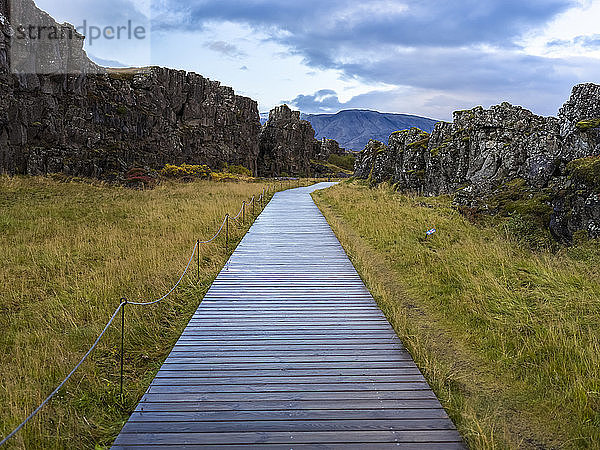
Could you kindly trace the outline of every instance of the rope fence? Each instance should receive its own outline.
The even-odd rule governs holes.
[[[197,269],[198,281],[200,277],[200,245],[209,244],[216,240],[221,233],[225,230],[225,249],[227,256],[229,252],[229,223],[231,218],[243,226],[245,224],[247,213],[247,208],[252,206],[252,216],[255,217],[255,211],[256,203],[260,202],[261,209],[267,204],[266,198],[270,191],[270,187],[263,188],[259,197],[253,196],[249,202],[243,201],[240,210],[236,216],[231,217],[227,213],[217,232],[209,239],[205,241],[196,240],[192,253],[182,274],[173,287],[163,296],[154,300],[145,302],[135,302],[129,301],[125,298],[121,299],[120,303],[113,313],[109,320],[93,344],[77,364],[61,382],[45,399],[42,403],[29,414],[13,431],[0,441],[0,447],[12,438],[53,398],[89,356],[96,347],[111,325],[121,311],[121,341],[120,364],[120,396],[123,400],[124,340],[125,330],[125,305],[142,306],[147,306],[159,303],[163,301],[173,293],[181,283],[188,272],[195,256],[197,256]],[[283,182],[280,183],[280,190],[285,190]],[[291,180],[287,186],[291,189]],[[298,186],[301,184],[298,179]]]

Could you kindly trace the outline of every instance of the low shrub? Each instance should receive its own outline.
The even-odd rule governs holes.
[[[176,165],[166,164],[162,170],[161,168],[160,175],[167,178],[200,178],[202,179],[209,178],[211,174],[211,169],[206,165],[195,165],[183,164],[179,166]]]

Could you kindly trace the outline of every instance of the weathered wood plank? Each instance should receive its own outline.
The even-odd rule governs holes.
[[[155,422],[130,422],[121,432],[128,433],[130,429],[132,433],[172,433],[175,426],[178,433],[215,433],[250,432],[254,433],[279,432],[310,432],[333,431],[373,431],[378,430],[387,431],[391,429],[398,431],[445,430],[453,430],[454,426],[448,418],[424,419],[388,419],[384,420],[354,419],[335,420],[331,419],[309,420],[294,420],[289,418],[285,420],[261,420],[227,421],[223,420],[211,421],[190,420],[175,422],[163,422],[159,420]]]
[[[438,400],[434,398],[428,399],[415,399],[389,400],[369,399],[335,400],[331,399],[325,400],[267,400],[243,401],[231,401],[197,402],[191,401],[185,402],[162,402],[158,403],[148,402],[140,402],[137,406],[136,411],[153,412],[177,411],[182,412],[223,411],[244,411],[281,410],[335,410],[344,409],[348,410],[377,409],[408,409],[412,410],[423,409],[436,409],[443,411]]]
[[[431,450],[433,446],[437,450],[464,450],[464,445],[460,442],[451,443],[443,442],[436,442],[434,446],[430,443],[416,443],[367,443],[369,450],[386,450],[390,449],[403,450]],[[159,448],[162,450],[183,450],[211,448],[216,447],[212,444],[181,444],[175,445],[155,444],[145,444],[143,445],[132,445],[122,446],[116,445],[111,448],[118,450],[122,449],[133,450],[144,450],[150,448]],[[365,450],[366,443],[328,443],[326,449],[360,450]],[[260,449],[281,450],[290,450],[290,444],[260,444]],[[244,444],[221,444],[217,447],[222,450],[244,450],[250,447]],[[293,443],[293,449],[314,449],[316,444],[297,444]]]
[[[215,445],[228,444],[245,444],[249,445],[276,444],[289,444],[304,443],[311,444],[334,443],[435,443],[445,442],[454,443],[462,441],[455,430],[398,431],[378,430],[380,431],[364,431],[276,432],[262,433],[258,432],[202,433],[134,433],[128,432],[120,434],[118,441],[118,445],[139,445],[150,444],[183,445],[198,442]]]
[[[129,422],[160,422],[164,423],[190,421],[225,421],[229,422],[236,421],[243,421],[266,420],[270,421],[301,420],[342,420],[351,419],[372,420],[376,419],[385,420],[394,420],[407,419],[414,420],[437,419],[446,419],[446,413],[438,408],[432,409],[373,409],[351,410],[347,409],[337,410],[283,410],[241,411],[212,411],[190,412],[134,412]]]

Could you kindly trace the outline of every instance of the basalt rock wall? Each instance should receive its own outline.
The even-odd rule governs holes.
[[[391,135],[387,144],[372,140],[356,159],[355,176],[377,184],[385,181],[394,185],[398,190],[416,192],[426,195],[454,194],[456,203],[469,206],[485,206],[487,196],[501,189],[506,183],[522,178],[530,189],[550,192],[553,213],[550,223],[551,230],[560,240],[569,241],[576,230],[587,230],[591,237],[600,237],[600,200],[598,195],[600,180],[593,177],[600,150],[600,85],[588,83],[575,86],[570,98],[560,110],[557,117],[541,117],[523,108],[506,103],[486,109],[480,108],[455,112],[452,123],[438,122],[431,134],[415,128],[396,132]],[[586,170],[586,176],[576,176],[577,169]],[[587,158],[581,167],[571,162]]]
[[[300,119],[300,112],[291,110],[287,105],[282,105],[270,110],[269,119],[263,126],[260,134],[259,143],[258,174],[264,176],[312,176],[316,174],[315,160],[326,161],[331,154],[343,155],[345,152],[336,141],[329,139],[316,140],[314,130],[310,122]]]
[[[57,66],[48,66],[36,52],[20,54],[15,51],[15,26],[11,25],[7,0],[0,1],[0,173],[19,174],[43,174],[51,172],[61,172],[72,175],[108,178],[116,177],[133,167],[160,168],[166,163],[196,163],[218,168],[226,163],[244,165],[256,174],[260,125],[257,103],[249,98],[237,96],[232,89],[194,73],[155,67],[139,69],[105,70],[91,62],[83,50],[83,36],[66,46],[57,41],[43,50],[53,56],[49,61],[62,63]],[[42,23],[48,26],[73,27],[67,24],[59,25],[30,0],[24,0],[19,4],[20,14],[30,14],[33,23]]]

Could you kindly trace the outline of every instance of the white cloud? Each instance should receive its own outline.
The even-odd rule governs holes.
[[[525,34],[518,43],[524,47],[523,51],[528,54],[557,58],[580,56],[591,58],[600,58],[600,48],[592,50],[576,40],[581,36],[592,36],[600,33],[600,0],[579,0],[576,6],[558,16],[547,24],[538,29],[532,30]]]

